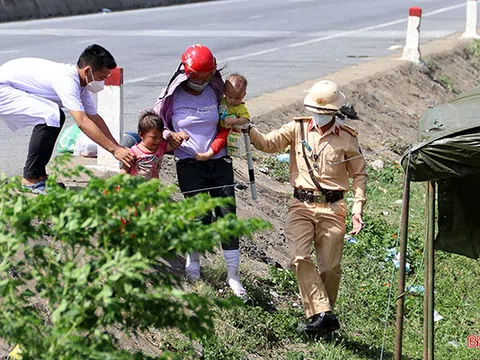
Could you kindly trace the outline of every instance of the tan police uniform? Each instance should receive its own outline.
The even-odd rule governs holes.
[[[356,131],[336,120],[329,130],[322,134],[311,117],[300,117],[276,130],[264,135],[255,128],[250,129],[251,142],[257,149],[265,152],[276,153],[290,145],[290,182],[295,190],[295,197],[290,200],[288,212],[286,236],[289,242],[291,255],[290,266],[297,276],[306,318],[322,312],[332,311],[337,297],[341,275],[341,262],[346,224],[346,206],[342,193],[350,189],[349,177],[353,179],[352,188],[354,194],[353,213],[362,213],[364,204],[367,178],[365,161],[360,150]],[[304,149],[313,173],[321,187],[327,191],[319,193],[311,177],[303,153]],[[310,251],[312,240],[314,244],[319,272],[313,262]],[[304,130],[305,141],[302,145],[301,126]]]

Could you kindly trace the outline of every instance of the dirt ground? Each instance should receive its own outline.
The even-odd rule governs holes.
[[[458,34],[447,39],[438,40],[422,49],[425,65],[416,65],[398,60],[400,53],[396,53],[390,57],[369,62],[325,77],[337,82],[358,114],[358,119],[354,120],[347,119],[347,124],[359,131],[359,139],[368,163],[378,159],[386,159],[399,160],[403,152],[409,144],[416,142],[418,119],[427,108],[451,100],[458,93],[466,91],[478,85],[480,74],[480,58],[472,57],[465,49],[466,43],[460,42]],[[242,241],[242,267],[253,273],[264,274],[268,265],[288,267],[288,248],[284,233],[284,228],[287,211],[286,204],[292,192],[290,185],[273,180],[258,170],[260,163],[269,155],[254,151],[256,184],[258,193],[258,201],[252,201],[249,189],[237,191],[237,204],[239,218],[258,217],[269,221],[273,226],[270,231],[254,235],[254,239]],[[264,132],[275,129],[288,122],[295,116],[308,115],[303,106],[303,99],[305,92],[317,79],[286,89],[247,101],[248,106],[259,129]],[[137,340],[129,339],[118,333],[122,347],[144,351],[155,354],[160,340],[157,333],[152,332]],[[236,181],[246,183],[249,178],[245,160],[234,159]],[[164,165],[165,183],[176,183],[174,161],[170,156]]]

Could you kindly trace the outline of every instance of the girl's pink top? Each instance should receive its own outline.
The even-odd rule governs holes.
[[[136,144],[130,148],[130,152],[134,155],[135,159],[134,163],[130,169],[129,174],[136,176],[142,176],[146,180],[153,178],[159,178],[159,170],[161,167],[163,157],[166,151],[167,146],[167,142],[163,141],[159,145],[156,150],[152,152],[143,150]]]

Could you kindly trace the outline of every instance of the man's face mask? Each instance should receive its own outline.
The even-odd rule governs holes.
[[[331,121],[332,121],[334,115],[332,114],[323,114],[313,113],[313,118],[317,125],[317,126],[321,127],[327,124]]]
[[[104,82],[105,81],[98,81],[94,80],[94,77],[92,69],[90,67],[90,72],[92,79],[92,81],[86,85],[86,87],[89,91],[93,93],[97,93],[103,90],[105,85]]]
[[[209,82],[210,81],[207,81],[202,84],[198,84],[189,79],[187,82],[188,87],[193,90],[197,92],[201,92],[208,86]]]

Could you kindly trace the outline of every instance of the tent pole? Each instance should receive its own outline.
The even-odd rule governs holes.
[[[401,360],[402,356],[403,327],[404,317],[405,282],[406,272],[406,253],[408,237],[409,204],[410,196],[410,182],[405,175],[404,183],[402,208],[400,238],[400,257],[399,272],[398,287],[397,306],[396,329],[395,358],[395,360]]]
[[[425,260],[424,303],[424,360],[434,360],[434,323],[433,319],[434,305],[434,250],[435,220],[435,184],[432,182],[428,182],[427,186],[426,203],[426,216],[427,220],[426,231],[426,253]]]
[[[429,182],[429,197],[428,202],[429,206],[428,227],[428,239],[427,256],[429,259],[427,272],[428,271],[429,294],[428,303],[428,331],[429,335],[428,342],[428,360],[434,360],[434,321],[433,317],[434,311],[434,248],[435,226],[435,182]]]
[[[424,354],[423,359],[426,360],[428,359],[428,340],[429,336],[428,329],[428,307],[429,293],[428,270],[429,266],[428,247],[428,233],[429,225],[428,221],[429,217],[429,207],[430,191],[429,182],[426,185],[426,191],[425,214],[425,246],[424,269],[424,319],[423,323],[424,333]]]

